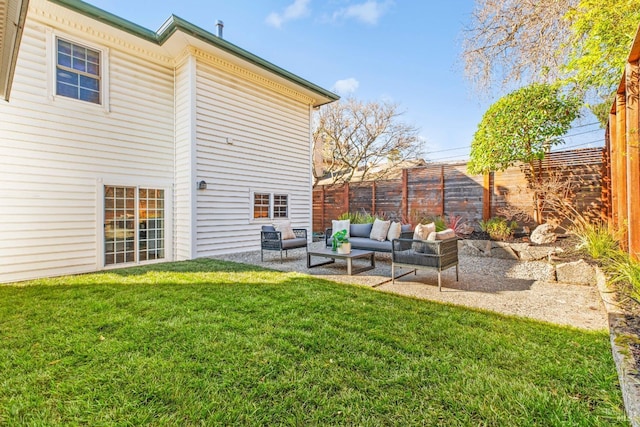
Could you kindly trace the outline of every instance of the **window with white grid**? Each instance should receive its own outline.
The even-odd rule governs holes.
[[[253,208],[253,219],[265,219],[270,217],[270,193],[254,193]]]
[[[254,192],[252,200],[253,219],[283,219],[289,217],[289,196],[286,194],[277,194],[269,192]]]
[[[274,194],[273,218],[288,218],[288,195]]]
[[[126,263],[131,263],[165,258],[165,192],[161,189],[156,189],[120,186],[104,186],[104,262],[105,266]]]
[[[97,104],[101,104],[101,52],[69,41],[61,38],[56,38],[56,95],[72,98]]]

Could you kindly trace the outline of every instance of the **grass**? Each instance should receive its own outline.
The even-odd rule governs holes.
[[[574,426],[627,425],[606,331],[591,332],[402,297],[291,273],[281,273],[212,260],[199,260],[37,281],[0,288],[0,425],[157,425],[311,425]]]

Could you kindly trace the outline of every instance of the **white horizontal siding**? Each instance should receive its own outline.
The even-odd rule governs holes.
[[[197,72],[197,174],[208,182],[208,190],[198,192],[197,225],[197,250],[199,256],[258,249],[260,224],[252,221],[251,202],[250,195],[252,190],[289,194],[290,219],[295,227],[308,227],[311,219],[310,205],[311,197],[310,181],[309,118],[308,106],[199,62]],[[227,144],[227,138],[232,138],[232,144]]]
[[[194,82],[192,76],[192,64],[189,60],[176,69],[176,88],[175,103],[176,107],[175,132],[175,216],[175,251],[177,260],[192,259],[192,236],[193,232],[192,215],[192,208],[194,181],[192,160],[193,156],[192,127],[193,107],[192,90]]]
[[[0,240],[0,282],[90,271],[100,268],[102,249],[99,245],[102,230],[99,194],[100,185],[153,185],[170,188],[174,178],[173,115],[173,70],[149,64],[133,55],[112,47],[109,51],[109,112],[100,106],[59,97],[53,100],[47,98],[47,45],[46,28],[28,19],[22,40],[10,103],[0,103]],[[100,41],[87,38],[88,43],[100,46]]]

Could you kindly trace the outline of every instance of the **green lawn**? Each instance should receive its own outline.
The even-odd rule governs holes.
[[[18,286],[0,286],[0,425],[154,425],[363,425],[578,426],[627,425],[607,332],[590,332],[411,299],[292,273],[282,273],[207,259],[37,281]]]

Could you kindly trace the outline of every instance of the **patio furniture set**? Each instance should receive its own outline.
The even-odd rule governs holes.
[[[419,224],[413,231],[410,225],[397,225],[395,235],[387,231],[391,225],[385,229],[386,224],[381,225],[377,222],[390,222],[377,220],[368,224],[351,224],[347,221],[334,221],[333,226],[325,231],[325,248],[309,249],[306,229],[293,229],[287,223],[276,226],[262,226],[261,235],[261,260],[264,261],[264,251],[279,251],[281,263],[283,259],[283,251],[286,257],[287,250],[305,248],[308,269],[335,263],[336,259],[345,260],[348,275],[358,274],[375,268],[375,252],[391,253],[392,265],[391,279],[394,284],[397,278],[412,273],[417,274],[418,269],[436,270],[438,274],[438,289],[441,290],[441,272],[454,266],[456,270],[456,281],[458,281],[458,239],[452,229],[436,233],[434,224]],[[334,231],[349,229],[347,234],[351,249],[348,253],[342,253],[332,249],[332,238]],[[364,259],[369,261],[367,265],[355,268],[353,259]],[[396,276],[396,268],[407,268],[411,271]],[[321,261],[312,262],[312,257],[326,259]],[[379,233],[380,229],[384,229],[384,233]]]

